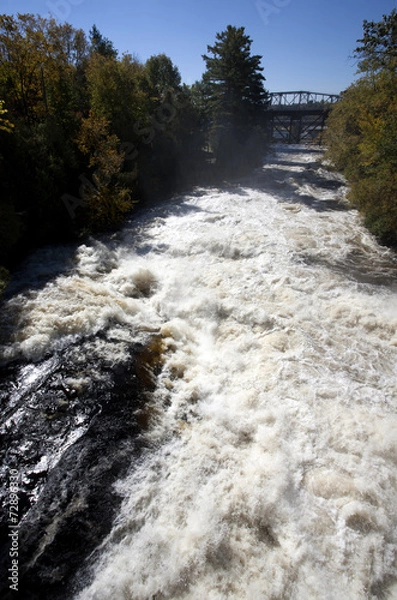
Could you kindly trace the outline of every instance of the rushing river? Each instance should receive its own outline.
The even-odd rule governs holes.
[[[76,405],[74,412],[47,440],[48,446],[30,460],[40,485],[31,487],[29,516],[40,504],[49,474],[75,444],[82,443],[96,404],[90,391],[121,368],[123,381],[133,348],[145,348],[152,384],[144,393],[144,426],[134,435],[141,440],[139,453],[124,444],[123,468],[113,490],[120,501],[111,525],[91,558],[92,568],[74,582],[74,600],[245,600],[352,600],[397,598],[397,415],[397,261],[392,252],[378,245],[362,224],[360,216],[346,204],[343,180],[319,164],[320,151],[297,147],[280,149],[253,178],[221,188],[202,188],[147,212],[109,239],[94,240],[76,249],[47,250],[31,259],[3,305],[3,368],[14,381],[2,431],[26,422],[27,402],[36,416],[41,395],[30,398],[29,389],[42,390],[49,379],[57,401]],[[84,480],[78,481],[60,510],[76,512]],[[30,449],[22,434],[16,446],[19,453]],[[26,291],[20,282],[30,276],[30,289]],[[48,542],[38,541],[37,557]],[[54,524],[47,526],[46,535],[53,535]],[[106,447],[101,449],[101,459],[106,462]],[[58,374],[67,362],[70,371]]]

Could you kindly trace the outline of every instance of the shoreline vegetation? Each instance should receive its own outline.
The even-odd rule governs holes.
[[[92,234],[114,230],[135,210],[193,186],[217,183],[249,172],[261,164],[269,147],[266,124],[266,109],[269,99],[260,56],[251,54],[251,40],[243,28],[228,26],[202,56],[207,68],[201,80],[190,86],[183,84],[178,68],[166,54],[154,55],[143,64],[130,54],[119,55],[113,44],[94,25],[89,33],[38,15],[20,14],[14,16],[2,14],[0,18],[0,296],[5,288],[10,271],[32,250],[48,244],[73,242]],[[341,101],[332,109],[325,138],[327,160],[346,177],[350,188],[349,201],[362,212],[366,225],[381,243],[397,248],[397,106],[395,99],[397,88],[397,16],[395,9],[379,23],[363,22],[363,37],[355,51],[359,66],[360,79],[343,93]]]
[[[31,250],[47,244],[68,242],[118,227],[137,205],[166,197],[196,183],[246,171],[257,165],[263,156],[266,146],[264,115],[268,95],[263,85],[259,56],[251,56],[251,40],[242,28],[228,26],[203,58],[208,66],[203,79],[191,86],[182,84],[179,70],[165,54],[154,55],[143,64],[130,54],[119,55],[112,42],[103,36],[94,25],[87,36],[83,31],[38,15],[20,14],[16,16],[0,15],[0,262],[4,270],[0,276],[5,283],[7,269],[11,269]]]
[[[363,21],[363,36],[354,52],[354,56],[358,61],[358,80],[343,92],[341,99],[332,110],[328,122],[324,141],[328,151],[326,156],[336,169],[346,177],[349,185],[348,199],[363,215],[365,225],[376,237],[380,243],[397,251],[397,51],[397,12],[394,8],[389,15],[384,15],[380,22]]]

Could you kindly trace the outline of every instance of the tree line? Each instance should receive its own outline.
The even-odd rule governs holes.
[[[268,99],[260,56],[251,54],[251,40],[243,28],[229,26],[216,37],[203,56],[206,68],[201,80],[190,86],[183,84],[177,67],[166,54],[155,55],[143,62],[129,54],[119,55],[113,44],[94,25],[88,35],[80,29],[32,14],[0,15],[0,292],[6,271],[28,250],[42,244],[69,240],[117,226],[140,203],[161,198],[183,187],[246,171],[262,161],[266,148],[266,109]],[[348,178],[351,202],[363,212],[367,226],[383,242],[397,247],[397,16],[394,10],[379,23],[364,21],[363,36],[355,52],[361,77],[342,94],[342,100],[331,110],[325,139],[328,159]]]
[[[359,40],[354,55],[358,61],[358,80],[343,93],[341,101],[334,107],[328,120],[325,141],[328,148],[328,157],[338,170],[345,174],[349,184],[349,199],[362,213],[367,226],[378,238],[381,242],[397,248],[397,13],[394,8],[389,15],[384,15],[380,22],[364,21],[363,28],[363,37]]]
[[[59,24],[53,19],[30,14],[0,15],[0,267],[10,267],[28,249],[42,244],[69,240],[86,234],[105,230],[119,224],[137,203],[160,198],[184,186],[200,182],[209,174],[222,176],[252,167],[262,158],[266,143],[262,117],[268,99],[259,57],[251,54],[251,41],[244,29],[230,26],[216,37],[215,43],[203,57],[206,67],[202,80],[191,86],[182,84],[179,70],[165,54],[154,55],[144,63],[129,54],[119,55],[113,44],[94,25],[88,34],[67,24]]]

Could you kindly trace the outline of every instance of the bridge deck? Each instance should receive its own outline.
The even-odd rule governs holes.
[[[288,143],[312,142],[316,141],[320,143],[328,115],[333,105],[341,98],[335,94],[326,94],[301,91],[297,92],[274,92],[269,94],[270,98],[270,103],[266,111],[268,131],[271,139]]]

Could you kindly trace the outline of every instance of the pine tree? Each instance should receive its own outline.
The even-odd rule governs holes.
[[[263,125],[264,111],[269,97],[263,86],[265,79],[262,73],[263,69],[260,65],[262,56],[250,54],[252,41],[245,33],[244,27],[237,28],[229,25],[225,31],[217,34],[215,45],[207,47],[208,53],[213,56],[203,55],[206,65],[203,81],[208,91],[208,108],[211,122],[210,139],[219,163],[226,167],[226,162],[231,161],[230,168],[234,169],[238,160],[238,154],[243,152],[247,160],[247,144],[254,138],[260,138],[260,129]],[[250,152],[255,154],[255,145],[250,142]]]
[[[116,58],[118,53],[113,44],[110,40],[102,35],[98,29],[94,23],[89,33],[89,37],[91,46],[91,53],[96,53],[108,58]]]

